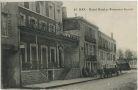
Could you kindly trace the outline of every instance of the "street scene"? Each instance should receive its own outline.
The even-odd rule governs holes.
[[[61,90],[137,90],[137,81],[136,70],[131,70],[133,71],[128,71],[124,72],[120,75],[119,76],[105,79],[95,80],[90,81],[83,83],[76,84],[72,85],[66,86],[55,88],[52,89]]]
[[[137,90],[137,25],[136,21],[137,17],[137,12],[136,8],[137,4],[135,1],[130,2],[122,1],[112,2],[80,1],[73,2],[73,1],[32,1],[28,2],[0,2],[1,12],[1,89],[38,89],[73,90]]]

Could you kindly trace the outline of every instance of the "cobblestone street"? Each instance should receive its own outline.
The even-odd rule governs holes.
[[[76,84],[62,87],[54,88],[57,90],[136,90],[136,84],[137,86],[136,81],[136,77],[137,79],[136,74],[136,70],[133,70],[129,71],[125,71],[128,72],[119,76],[117,76],[110,78],[103,79],[91,81],[83,83]]]

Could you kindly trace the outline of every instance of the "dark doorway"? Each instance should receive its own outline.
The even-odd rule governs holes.
[[[62,67],[62,50],[59,50],[59,66]]]
[[[55,49],[51,49],[51,64],[53,68],[54,66],[55,68],[56,64],[55,57],[56,59],[55,53]]]
[[[53,71],[49,70],[51,71],[48,71],[48,79],[49,81],[53,80]]]
[[[47,49],[46,48],[42,48],[42,62],[43,68],[47,68]]]
[[[31,46],[31,50],[32,62],[32,67],[33,69],[37,69],[37,54],[36,47],[34,45],[32,48]]]

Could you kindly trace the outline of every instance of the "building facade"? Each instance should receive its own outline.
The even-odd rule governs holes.
[[[79,59],[80,63],[80,67],[82,70],[82,74],[83,74],[83,70],[88,72],[88,75],[83,75],[85,76],[91,76],[95,74],[96,74],[98,69],[109,68],[114,68],[116,64],[116,42],[113,38],[113,33],[110,38],[109,36],[108,36],[99,30],[98,26],[95,25],[89,22],[83,18],[81,17],[74,17],[72,18],[67,18],[63,20],[63,23],[64,31],[68,33],[76,35],[80,37],[79,45],[77,46],[81,49],[77,51],[80,55]]]
[[[97,49],[98,49],[97,44],[97,39],[98,27],[92,24],[83,18],[81,17],[74,17],[72,18],[67,18],[63,20],[63,24],[64,30],[65,32],[79,36],[80,38],[78,48],[79,46],[78,52],[79,56],[78,61],[80,62],[79,65],[79,66],[82,70],[82,74],[83,74],[83,70],[86,70],[88,73],[88,75],[85,75],[85,72],[84,75],[85,76],[90,76],[94,74],[95,74],[97,69],[96,70],[97,66],[97,52],[98,54]]]
[[[68,79],[73,78],[72,76],[71,78],[73,66],[73,62],[76,56],[75,52],[75,48],[77,45],[79,40],[78,36],[73,35],[69,34],[63,32],[62,17],[62,2],[51,2],[47,1],[45,2],[25,2],[24,5],[19,7],[20,19],[21,21],[19,26],[20,32],[20,44],[22,67],[22,77],[21,77],[23,85],[35,83],[45,82],[60,79]],[[31,79],[30,77],[28,74],[31,74]],[[74,71],[77,72],[77,69]],[[26,8],[26,4],[28,5]],[[33,75],[35,74],[36,76]]]
[[[95,25],[89,22],[81,17],[76,17],[68,18],[66,12],[66,8],[62,6],[62,2],[58,1],[38,1],[34,2],[16,2],[11,3],[9,2],[1,3],[1,15],[2,19],[1,40],[2,40],[1,44],[2,50],[1,48],[2,56],[2,88],[11,87],[21,87],[25,85],[46,82],[56,80],[70,79],[77,78],[85,76],[93,76],[97,73],[97,69],[105,66],[108,67],[114,64],[115,60],[116,50],[116,44],[114,39],[109,37],[103,33],[99,31],[99,28]]]
[[[20,64],[19,57],[20,59],[19,54],[20,54],[19,51],[19,35],[17,23],[18,23],[17,16],[18,16],[17,13],[18,12],[17,8],[18,8],[16,4],[15,3],[11,3],[5,2],[6,3],[1,3],[1,75],[2,83],[2,87],[16,87],[14,86],[20,87]]]
[[[111,37],[110,37],[99,31],[98,32],[98,60],[99,66],[98,64],[99,67],[97,68],[105,68],[103,67],[110,68],[114,68],[114,67],[116,64],[116,42],[113,38],[113,34],[111,34]]]
[[[9,3],[3,3],[1,4],[3,8],[1,13],[2,15],[2,48],[2,69],[3,87],[9,87],[21,86],[29,84],[45,82],[53,80],[62,79],[68,79],[72,78],[79,77],[79,74],[73,77],[69,74],[75,73],[79,70],[77,69],[72,69],[73,67],[73,61],[74,57],[77,57],[75,53],[75,49],[77,46],[79,39],[77,36],[65,33],[63,33],[62,16],[62,2],[51,1],[47,1],[43,2],[39,1],[41,2],[31,2]],[[7,85],[8,80],[12,81],[8,83]],[[8,63],[11,61],[12,65]],[[11,82],[12,82],[13,86],[11,86]],[[8,70],[5,69],[8,68]],[[12,55],[15,54],[14,56]]]

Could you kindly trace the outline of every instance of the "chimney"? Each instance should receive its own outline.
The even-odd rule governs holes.
[[[113,40],[113,33],[111,33],[111,37]]]
[[[62,18],[67,18],[67,14],[66,7],[62,7]]]
[[[77,13],[75,13],[75,17],[77,17]]]

